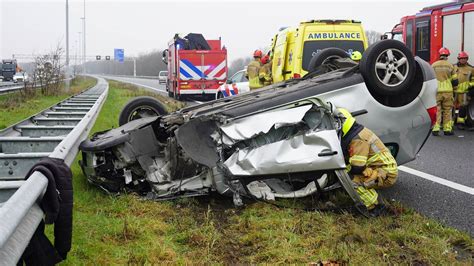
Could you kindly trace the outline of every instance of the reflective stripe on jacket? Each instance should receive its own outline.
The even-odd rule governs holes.
[[[398,175],[397,163],[389,150],[383,143],[371,130],[365,128],[359,132],[357,136],[353,138],[349,145],[349,163],[351,166],[351,171],[362,171],[366,168],[377,169],[379,168],[385,171],[387,175],[394,176]]]
[[[456,80],[457,82],[457,77],[455,67],[446,60],[439,60],[435,62],[434,62],[432,66],[435,72],[438,83],[438,93],[443,92],[451,92],[453,91],[453,87],[452,82]]]
[[[250,62],[247,68],[247,74],[249,81],[249,85],[250,89],[254,89],[261,88],[263,85],[259,78],[259,71],[261,67],[261,63],[259,59],[254,59],[254,60]]]
[[[458,79],[458,84],[459,82],[456,92],[459,93],[466,93],[468,90],[470,86],[474,86],[474,68],[468,64],[464,65],[460,65],[458,64],[455,66]]]
[[[259,77],[265,86],[268,85],[272,84],[271,67],[271,62],[269,62],[261,67],[259,71]]]

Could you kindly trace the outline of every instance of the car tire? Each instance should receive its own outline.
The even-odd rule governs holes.
[[[168,114],[168,112],[164,106],[156,99],[152,97],[146,96],[140,96],[142,97],[137,97],[128,102],[123,108],[119,116],[119,126],[121,126],[133,120],[134,120],[146,117],[157,116]]]
[[[174,92],[173,97],[175,100],[180,101],[181,101],[182,97],[176,92]]]
[[[396,40],[382,40],[371,45],[363,54],[360,64],[360,70],[369,89],[381,95],[389,96],[399,94],[409,89],[415,77],[416,71],[416,62],[411,52],[407,46],[401,42]]]
[[[467,111],[466,126],[471,128],[474,127],[474,101],[471,100],[467,107]]]
[[[326,48],[317,53],[310,61],[310,62],[308,66],[308,72],[312,72],[316,70],[319,66],[323,65],[328,59],[339,58],[350,58],[350,57],[347,53],[347,52],[342,49],[338,48]]]
[[[222,92],[219,91],[216,96],[216,99],[220,99],[224,98],[224,97],[222,93]]]

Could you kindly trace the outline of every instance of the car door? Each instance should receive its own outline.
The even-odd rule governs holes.
[[[337,132],[326,109],[317,104],[302,102],[285,108],[267,111],[233,120],[232,122],[220,125],[223,140],[229,147],[238,146],[229,157],[223,163],[232,175],[241,176],[252,176],[325,170],[345,169],[345,164],[341,147]],[[307,127],[300,127],[303,123]]]
[[[249,84],[249,82],[245,74],[246,74],[246,70],[242,70],[235,74],[237,75],[238,73],[239,75],[236,79],[235,83],[232,84],[235,90],[236,87],[237,89],[237,93],[235,94],[239,94],[244,93],[250,91]]]

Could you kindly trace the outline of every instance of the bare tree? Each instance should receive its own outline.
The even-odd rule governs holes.
[[[38,56],[34,58],[35,67],[33,73],[33,85],[41,85],[41,91],[43,95],[55,95],[59,94],[60,90],[60,86],[64,80],[63,65],[61,59],[64,53],[64,49],[58,44],[54,50],[47,54]]]
[[[381,40],[382,33],[372,30],[367,30],[365,31],[367,38],[369,46],[370,45],[380,40]]]
[[[237,72],[245,68],[249,63],[252,59],[252,57],[247,57],[243,58],[239,58],[234,60],[229,64],[228,71],[228,77],[230,77]]]

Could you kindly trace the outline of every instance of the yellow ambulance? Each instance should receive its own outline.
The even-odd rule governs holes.
[[[327,48],[334,47],[342,49],[350,55],[354,51],[364,52],[368,45],[367,39],[363,28],[360,22],[352,20],[313,20],[305,22],[301,22],[298,26],[285,28],[281,29],[272,40],[271,50],[272,58],[272,74],[274,83],[284,80],[302,77],[307,73],[312,58],[321,50]]]

